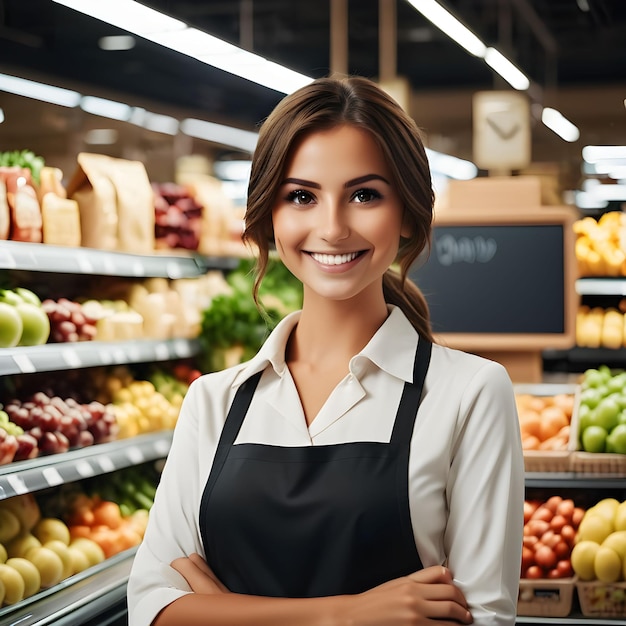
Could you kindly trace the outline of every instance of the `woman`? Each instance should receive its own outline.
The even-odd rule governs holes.
[[[271,246],[303,285],[303,309],[282,320],[253,360],[203,377],[192,384],[184,403],[144,539],[134,562],[128,589],[130,625],[305,625],[514,624],[522,546],[523,462],[512,385],[502,365],[432,343],[427,305],[417,288],[405,279],[409,268],[431,240],[433,197],[429,169],[418,128],[399,106],[370,80],[355,77],[346,79],[320,79],[285,98],[262,125],[253,161],[244,238],[258,249],[257,295]],[[389,269],[397,260],[401,272]]]

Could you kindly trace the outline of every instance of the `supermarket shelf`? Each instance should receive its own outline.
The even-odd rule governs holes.
[[[626,626],[626,619],[606,618],[593,618],[582,616],[571,615],[563,618],[551,617],[534,617],[518,616],[516,619],[516,624],[540,624],[544,626],[553,625],[575,626],[579,625],[586,626]]]
[[[210,269],[230,270],[234,268],[238,262],[235,258],[207,257],[192,253],[184,255],[164,254],[142,255],[87,248],[77,248],[11,241],[3,241],[0,246],[0,269],[15,269],[53,273],[83,274],[141,278],[146,277],[166,277],[171,279],[192,278],[203,275]]]
[[[7,464],[0,467],[0,500],[11,497],[69,483],[143,463],[164,458],[169,451],[172,438],[172,431],[160,431],[130,438],[86,447],[70,451]]]
[[[596,489],[626,489],[626,476],[601,474],[596,475],[582,474],[575,472],[527,472],[525,476],[525,486],[528,488],[551,488]]]
[[[6,348],[0,350],[0,375],[23,374],[119,364],[163,361],[190,357],[198,353],[201,348],[198,339],[171,339],[169,340],[140,340],[109,342],[88,341],[82,342],[47,344],[37,346]]]
[[[626,296],[626,277],[587,277],[577,279],[575,285],[576,292],[580,295],[619,296]]]
[[[54,624],[58,626],[77,626],[97,617],[116,604],[125,600],[128,579],[136,547],[107,559],[102,563],[67,579],[60,584],[43,591],[17,604],[0,609],[0,623],[4,626],[25,626]]]

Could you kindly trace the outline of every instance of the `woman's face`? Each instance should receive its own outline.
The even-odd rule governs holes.
[[[279,188],[272,215],[274,236],[278,253],[287,267],[304,284],[305,296],[315,294],[327,299],[344,300],[368,293],[382,296],[382,276],[396,258],[401,235],[408,236],[408,228],[403,227],[403,209],[401,201],[393,185],[391,172],[378,145],[368,132],[345,124],[339,127],[306,135],[295,146]]]

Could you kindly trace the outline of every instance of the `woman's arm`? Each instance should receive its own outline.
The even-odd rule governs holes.
[[[229,593],[198,554],[187,558],[177,559],[171,564],[187,581],[194,592],[176,600],[162,610],[153,626],[177,626],[183,623],[187,626],[203,625],[238,626],[294,626],[382,626],[408,626],[418,624],[456,625],[473,623],[463,595],[453,583],[450,571],[440,566],[431,567],[383,584],[362,594],[305,599],[293,599],[258,597]]]

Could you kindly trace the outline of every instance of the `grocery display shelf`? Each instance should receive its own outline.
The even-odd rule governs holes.
[[[576,625],[587,626],[626,626],[626,619],[612,618],[592,618],[581,615],[571,615],[564,617],[541,617],[519,616],[516,619],[516,624],[539,624],[544,626],[553,625],[578,626]]]
[[[0,623],[4,626],[25,626],[54,624],[58,626],[76,626],[87,623],[110,609],[116,604],[125,602],[127,583],[136,547],[116,555],[93,567],[69,578],[54,586],[20,602],[0,609]]]
[[[230,270],[239,262],[233,258],[207,257],[191,252],[187,254],[181,253],[142,255],[80,247],[80,248],[58,246],[47,244],[10,241],[2,241],[0,245],[0,269],[34,271],[50,273],[98,275],[141,278],[158,277],[166,277],[172,279],[200,277],[210,269]]]
[[[153,362],[185,358],[196,355],[200,349],[199,339],[179,339],[157,340],[144,339],[140,340],[108,342],[91,341],[47,344],[37,346],[28,346],[0,349],[0,376],[72,369],[130,363]]]
[[[0,500],[14,496],[37,491],[88,478],[146,462],[165,458],[170,448],[172,437],[172,431],[159,431],[116,441],[109,442],[27,460],[14,462],[0,466]]]
[[[525,475],[525,486],[528,488],[550,488],[554,487],[568,489],[626,489],[626,476],[614,474],[599,474],[595,475],[587,474],[581,474],[577,472],[527,472]]]

